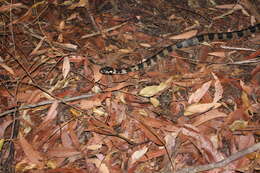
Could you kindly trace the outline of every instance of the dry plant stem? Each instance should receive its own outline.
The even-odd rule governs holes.
[[[233,161],[234,161],[246,155],[254,152],[258,150],[260,150],[260,142],[248,148],[238,152],[234,154],[229,157],[218,162],[213,163],[205,165],[203,165],[195,167],[184,168],[177,171],[176,173],[195,173],[203,171],[211,170],[212,169],[224,167],[226,166]],[[166,173],[165,171],[164,173]]]
[[[260,62],[260,59],[258,58],[251,59],[247,60],[240,61],[228,63],[214,62],[204,61],[200,61],[194,60],[187,58],[180,58],[182,59],[186,59],[190,61],[191,63],[195,63],[195,64],[199,63],[210,64],[216,64],[231,65],[247,65],[251,64],[258,63]]]
[[[221,45],[220,48],[226,49],[229,50],[234,50],[247,51],[252,51],[253,52],[257,50],[253,49],[247,48],[238,47],[234,47]]]
[[[45,101],[35,104],[25,105],[21,106],[17,109],[15,108],[4,112],[0,114],[0,117],[4,116],[11,113],[22,110],[34,108],[47,105],[51,104],[55,101],[57,100],[47,100],[49,101]],[[82,95],[74,97],[63,99],[59,99],[58,102],[61,103],[74,101],[87,98],[94,96],[94,94],[85,94],[83,95]]]
[[[126,22],[124,23],[123,23],[119,25],[117,25],[113,27],[103,30],[104,33],[109,32],[113,30],[117,29],[125,25],[126,24],[128,23]],[[85,35],[80,38],[83,39],[91,37],[96,36],[101,34],[101,32],[96,32],[94,33]]]

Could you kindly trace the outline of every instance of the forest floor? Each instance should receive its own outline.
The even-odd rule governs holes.
[[[234,0],[202,0],[198,1],[188,0],[175,1],[157,0],[85,0],[71,1],[52,0],[46,1],[14,0],[10,1],[0,1],[1,22],[0,29],[0,172],[53,173],[166,173],[175,172],[180,173],[203,172],[243,172],[252,173],[260,170],[260,46],[260,35],[256,33],[242,38],[225,41],[206,42],[195,46],[174,51],[151,67],[121,75],[103,75],[99,70],[105,66],[122,68],[137,64],[146,58],[154,55],[165,47],[200,34],[238,31],[260,23],[260,1],[242,0],[238,2]]]

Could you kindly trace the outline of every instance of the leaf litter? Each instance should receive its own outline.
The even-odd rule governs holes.
[[[124,2],[111,0],[99,1],[81,0],[77,2],[69,1],[59,3],[55,1],[10,3],[2,0],[0,10],[4,15],[6,25],[2,25],[1,36],[4,40],[1,44],[0,98],[1,122],[0,120],[1,164],[4,171],[13,169],[17,172],[73,172],[77,173],[98,172],[107,173],[120,172],[181,172],[188,167],[194,168],[189,173],[198,170],[210,172],[237,171],[244,172],[249,171],[253,172],[259,169],[259,156],[255,151],[259,150],[259,79],[259,64],[234,66],[227,64],[231,61],[241,62],[257,58],[257,54],[250,51],[257,50],[256,39],[244,38],[237,41],[228,41],[224,44],[239,47],[231,50],[217,46],[223,42],[216,44],[208,43],[174,52],[162,62],[141,72],[134,72],[124,75],[106,76],[99,73],[99,69],[103,66],[124,67],[130,64],[136,64],[179,39],[189,38],[201,33],[238,30],[247,26],[257,19],[255,10],[243,7],[251,4],[229,4],[224,2],[211,5],[205,3],[203,8],[200,3],[196,4],[184,3],[174,5],[167,1],[141,1],[136,4],[129,1]],[[51,101],[43,106],[36,103]],[[11,115],[5,111],[13,110]],[[21,109],[25,105],[34,105]],[[86,94],[91,94],[84,97],[78,97]],[[80,99],[66,100],[75,97]],[[11,164],[5,162],[11,159]],[[200,169],[203,164],[206,168]]]

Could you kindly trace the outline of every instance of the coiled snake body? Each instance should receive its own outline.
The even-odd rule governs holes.
[[[260,23],[242,30],[230,32],[218,33],[209,33],[196,36],[193,37],[189,39],[184,40],[176,44],[171,45],[166,47],[160,51],[156,54],[148,58],[143,60],[142,62],[132,66],[124,68],[119,68],[119,69],[107,66],[100,69],[100,73],[107,75],[126,74],[126,73],[144,69],[145,68],[154,65],[158,60],[162,59],[168,55],[173,51],[177,49],[185,48],[198,45],[198,44],[206,41],[211,42],[209,41],[220,40],[227,40],[234,39],[242,37],[247,36],[260,31]]]

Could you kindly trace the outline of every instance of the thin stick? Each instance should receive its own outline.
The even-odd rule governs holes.
[[[233,161],[234,161],[246,155],[254,152],[258,150],[260,150],[260,142],[246,149],[240,151],[230,156],[229,157],[218,162],[213,163],[205,165],[203,165],[195,167],[184,168],[177,171],[176,173],[195,173],[203,171],[212,170],[210,169],[220,168],[226,166]]]
[[[6,111],[0,114],[0,117],[4,116],[11,113],[22,110],[29,109],[33,108],[47,105],[51,104],[55,101],[57,101],[55,100],[47,100],[49,101],[44,101],[36,104],[24,105],[18,108],[18,109],[16,108]],[[57,100],[60,103],[62,103],[74,101],[87,98],[94,96],[94,94],[85,94],[83,95],[82,95],[74,97],[63,99]]]
[[[113,30],[117,29],[125,25],[126,24],[128,23],[126,22],[124,23],[123,23],[119,25],[117,25],[113,27],[103,30],[103,32],[109,32]],[[93,32],[95,33],[84,35],[80,38],[83,39],[91,37],[98,35],[102,34],[100,33],[102,32]]]

